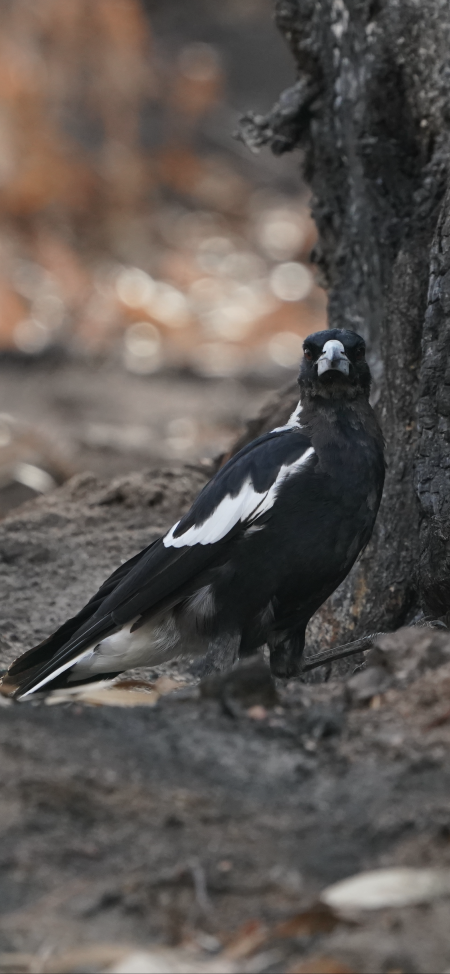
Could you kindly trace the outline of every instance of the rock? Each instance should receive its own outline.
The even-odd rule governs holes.
[[[384,693],[390,686],[403,686],[417,678],[427,670],[436,668],[450,661],[450,633],[427,627],[405,627],[395,632],[377,637],[375,644],[366,656],[366,668],[348,681],[347,688],[350,700],[354,703],[365,703],[378,694]]]
[[[350,702],[363,704],[368,702],[376,695],[384,692],[391,684],[391,680],[389,675],[383,666],[375,665],[367,668],[353,676],[347,683],[347,691]]]
[[[330,704],[315,704],[306,710],[305,721],[305,732],[311,737],[316,740],[320,740],[340,733],[344,723],[344,709],[338,701]]]
[[[205,678],[200,685],[201,697],[220,700],[228,712],[231,704],[247,709],[259,705],[266,707],[273,707],[277,702],[277,694],[275,684],[268,667],[260,657],[256,656],[239,664],[231,671],[220,674],[213,674]]]
[[[334,910],[367,910],[407,906],[428,903],[435,899],[450,896],[450,869],[419,869],[404,867],[398,867],[363,872],[327,887],[320,896],[321,901]]]
[[[393,633],[378,637],[374,647],[369,653],[367,659],[368,666],[381,665],[390,675],[395,676],[398,681],[409,681],[429,669],[434,669],[450,661],[450,632],[443,631],[426,627],[412,627],[401,629]]]

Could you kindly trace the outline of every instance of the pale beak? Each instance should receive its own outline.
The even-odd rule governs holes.
[[[329,370],[339,371],[345,375],[349,375],[349,361],[345,353],[343,344],[337,340],[329,340],[324,344],[322,353],[319,358],[317,364],[318,376]]]

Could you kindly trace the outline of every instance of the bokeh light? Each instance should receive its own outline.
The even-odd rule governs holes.
[[[0,518],[13,497],[2,484],[21,483],[17,504],[40,490],[31,470],[20,481],[17,462],[44,470],[59,484],[78,469],[93,469],[102,476],[130,470],[132,464],[210,456],[228,448],[248,415],[256,413],[268,390],[295,376],[305,334],[326,327],[325,299],[311,272],[310,255],[316,236],[296,157],[273,158],[268,149],[253,157],[233,136],[240,112],[252,108],[265,113],[291,78],[291,60],[280,44],[286,74],[272,63],[255,85],[255,64],[274,36],[264,0],[225,0],[219,5],[203,3],[198,34],[186,4],[152,4],[144,0],[6,0],[0,4],[0,371],[0,415],[13,417],[0,422]]]
[[[124,361],[128,370],[140,374],[145,374],[153,372],[159,367],[161,360],[161,338],[158,329],[148,321],[140,321],[129,327],[124,337]]]
[[[295,262],[288,262],[280,264],[273,269],[270,275],[270,285],[273,292],[276,297],[283,301],[301,301],[305,299],[313,288],[313,278],[311,272],[302,264]]]
[[[278,365],[288,369],[297,369],[302,350],[302,338],[297,334],[293,332],[279,332],[270,339],[268,345],[268,352],[273,361]]]

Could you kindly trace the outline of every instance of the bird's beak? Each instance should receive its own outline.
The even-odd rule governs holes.
[[[328,370],[339,371],[345,375],[349,375],[349,361],[345,353],[343,344],[337,340],[329,340],[324,344],[322,353],[317,362],[318,377]]]

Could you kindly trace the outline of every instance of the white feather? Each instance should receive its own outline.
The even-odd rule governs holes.
[[[78,662],[70,679],[80,679],[106,672],[122,670],[144,665],[156,665],[172,658],[175,654],[180,635],[170,612],[167,616],[153,618],[135,630],[131,631],[136,620],[132,620],[116,632],[102,639],[95,647],[91,647],[89,653]]]
[[[54,670],[49,674],[34,687],[19,696],[23,699],[29,695],[36,692],[48,683],[77,663],[87,655],[91,653],[91,647],[85,649],[79,655],[65,663],[55,670]]]
[[[181,652],[182,646],[180,633],[170,612],[162,616],[155,617],[132,632],[133,625],[136,619],[132,620],[116,632],[86,647],[81,653],[54,670],[30,690],[21,695],[22,699],[38,691],[62,673],[72,668],[72,672],[68,678],[68,682],[81,680],[113,671],[119,671],[143,665],[158,665],[171,659]]]
[[[285,480],[300,469],[314,453],[314,448],[310,447],[293,463],[281,467],[276,479],[269,490],[260,493],[255,490],[250,480],[246,480],[237,496],[226,495],[209,518],[201,524],[192,526],[181,535],[175,538],[174,533],[180,522],[176,523],[164,538],[163,542],[166,547],[180,547],[198,544],[206,545],[215,543],[223,539],[238,522],[242,523],[246,521],[251,524],[254,520],[273,506],[279,489]]]
[[[295,428],[303,428],[299,420],[302,409],[302,404],[300,400],[295,409],[290,416],[286,424],[283,426],[275,428],[272,432],[280,432],[289,430]]]
[[[283,465],[280,469],[279,473],[274,483],[267,493],[264,503],[263,511],[265,511],[271,508],[275,501],[278,491],[283,483],[300,469],[315,452],[313,447],[311,447],[306,450],[304,454],[290,465]]]

